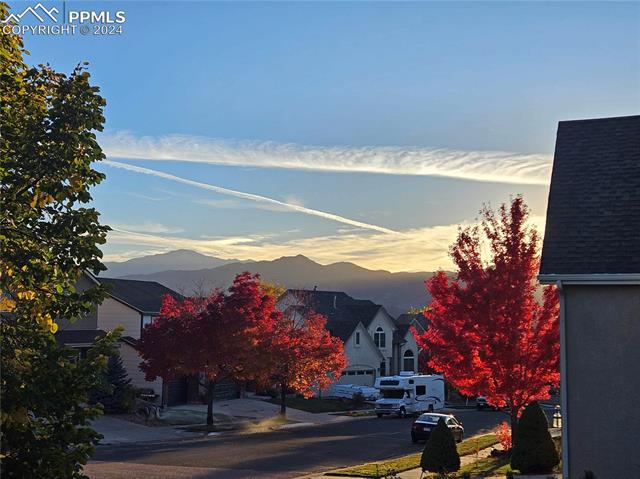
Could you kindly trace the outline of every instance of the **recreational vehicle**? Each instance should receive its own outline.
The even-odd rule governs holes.
[[[378,417],[388,414],[398,414],[401,418],[409,414],[438,411],[444,407],[444,379],[442,375],[417,375],[412,372],[401,372],[400,375],[394,376],[381,377],[376,380],[376,386],[380,391],[379,399],[375,402],[375,410]]]

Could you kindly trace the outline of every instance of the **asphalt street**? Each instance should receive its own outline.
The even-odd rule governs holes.
[[[411,444],[410,431],[413,418],[402,419],[394,417],[365,417],[339,423],[253,434],[230,434],[189,441],[100,447],[87,471],[92,479],[102,479],[126,477],[167,478],[289,478],[355,464],[399,456],[422,450],[423,444]],[[460,410],[454,413],[464,424],[466,437],[490,430],[499,423],[508,419],[507,413],[490,411]]]

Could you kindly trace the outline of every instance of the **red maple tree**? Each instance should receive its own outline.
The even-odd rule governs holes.
[[[288,390],[296,391],[306,398],[311,397],[315,391],[325,389],[333,382],[339,379],[347,363],[343,343],[339,338],[332,336],[326,328],[326,318],[310,309],[298,310],[280,315],[272,338],[269,345],[269,361],[264,363],[264,382],[275,384],[280,388],[280,415],[286,415],[286,394]]]
[[[426,283],[433,300],[425,314],[431,325],[422,335],[413,330],[418,344],[430,353],[429,366],[441,373],[464,395],[484,395],[492,405],[510,407],[512,427],[516,424],[520,410],[532,400],[549,398],[549,387],[559,384],[559,356],[558,299],[554,286],[544,287],[540,303],[535,299],[539,286],[536,280],[539,263],[538,248],[539,238],[535,228],[526,225],[529,210],[519,195],[507,206],[503,204],[497,213],[484,207],[480,224],[460,231],[456,241],[450,249],[450,254],[458,269],[456,279],[450,280],[444,272],[438,272]],[[486,262],[481,252],[485,248],[490,252]]]
[[[259,374],[268,354],[267,344],[280,314],[275,307],[275,299],[261,290],[258,276],[247,272],[238,274],[227,292],[213,291],[209,297],[198,299],[188,298],[180,302],[166,297],[160,316],[144,329],[138,347],[142,360],[141,367],[149,381],[159,376],[165,379],[183,375],[194,376],[202,379],[201,384],[206,390],[207,406],[207,425],[213,424],[213,401],[215,386],[222,379],[229,378],[245,380]]]

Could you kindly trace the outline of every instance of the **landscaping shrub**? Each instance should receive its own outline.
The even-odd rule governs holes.
[[[553,468],[559,463],[559,456],[548,430],[548,421],[538,403],[534,401],[525,408],[515,430],[514,441],[511,459],[511,467],[518,470],[524,474],[542,474],[552,472]]]
[[[596,479],[595,475],[592,471],[588,470],[585,470],[583,475],[582,475],[581,479]]]
[[[423,471],[428,471],[443,474],[459,470],[460,466],[460,459],[453,435],[441,417],[435,429],[431,433],[421,457],[421,467]]]

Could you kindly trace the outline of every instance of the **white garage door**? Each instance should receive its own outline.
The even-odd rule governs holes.
[[[353,369],[345,370],[338,383],[341,384],[351,384],[369,386],[373,386],[375,381],[375,370],[371,369],[357,369]]]

